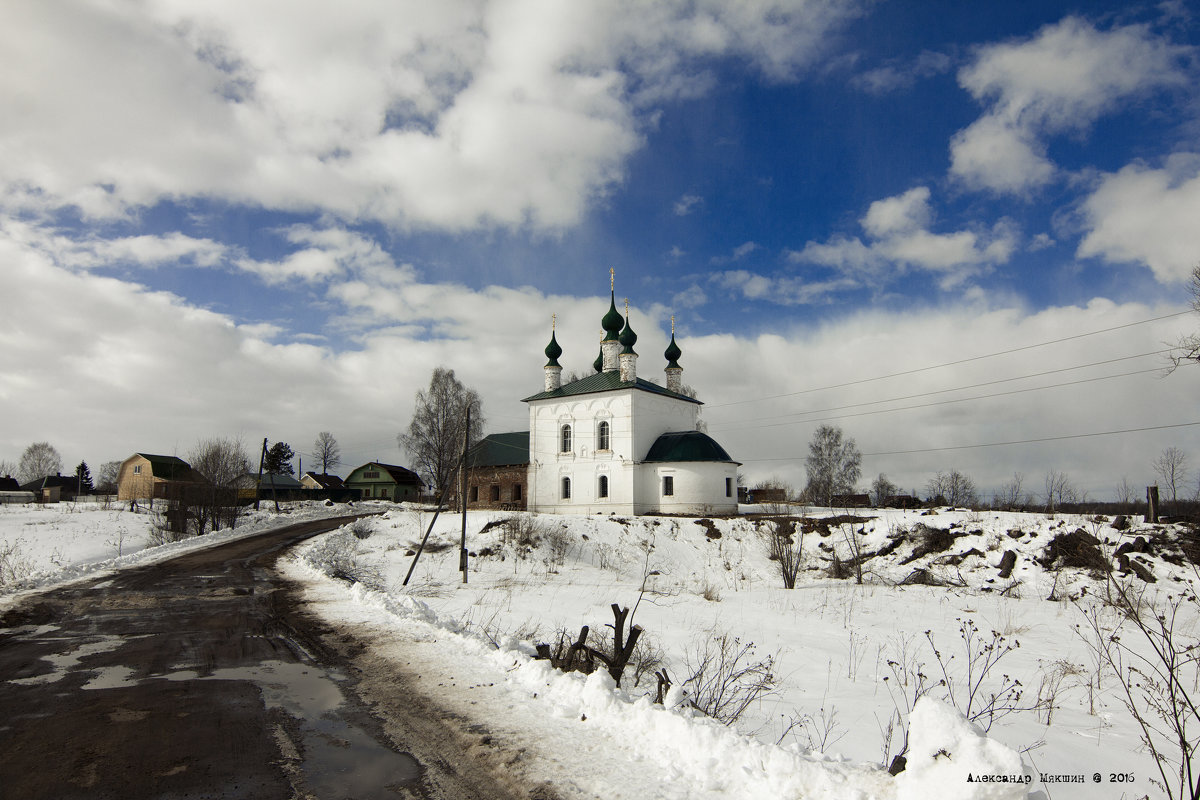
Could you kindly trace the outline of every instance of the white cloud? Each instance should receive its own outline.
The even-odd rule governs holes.
[[[844,278],[831,281],[811,281],[788,276],[766,276],[743,270],[730,270],[710,275],[710,281],[719,287],[749,300],[765,301],[781,305],[805,305],[823,302],[834,292],[857,287],[859,282]]]
[[[861,90],[874,95],[884,95],[894,92],[911,88],[919,80],[948,72],[954,63],[948,54],[926,50],[910,61],[892,60],[883,66],[862,73],[854,77],[850,83]]]
[[[528,417],[520,398],[539,390],[552,313],[558,313],[557,336],[567,370],[585,371],[595,357],[606,297],[548,296],[532,289],[470,288],[429,282],[408,266],[356,265],[358,278],[330,298],[358,317],[356,350],[287,342],[284,324],[267,321],[237,325],[231,318],[195,307],[179,297],[57,263],[53,254],[1,229],[0,254],[10,289],[0,297],[0,418],[21,421],[0,430],[0,458],[14,459],[30,441],[47,439],[63,452],[65,461],[99,463],[145,450],[185,454],[202,435],[239,435],[251,443],[266,435],[303,451],[321,429],[335,432],[352,467],[374,457],[405,462],[393,438],[408,422],[413,396],[435,366],[446,366],[483,395],[488,431],[524,430]],[[785,472],[803,483],[803,452],[817,420],[836,412],[803,413],[1159,349],[1195,323],[1190,319],[1169,320],[1025,353],[818,393],[812,390],[1120,325],[1163,314],[1166,310],[1105,301],[1029,314],[976,297],[974,305],[868,311],[759,336],[714,332],[684,317],[678,330],[686,383],[698,387],[711,432],[754,478]],[[1200,371],[1181,370],[1164,381],[1149,376],[889,414],[835,419],[866,453],[952,446],[1194,421]],[[904,486],[921,486],[935,469],[962,468],[985,490],[1021,470],[1033,484],[1050,468],[1061,469],[1098,497],[1126,476],[1136,483],[1148,473],[1150,460],[1167,445],[1200,448],[1195,428],[1017,447],[865,458],[865,475],[885,471]],[[639,340],[639,375],[661,378],[669,332],[666,308],[631,309]],[[734,272],[713,283],[721,289],[801,299],[801,283]],[[319,241],[354,249],[356,239],[337,230],[290,230],[300,250]]]
[[[58,264],[79,269],[95,269],[123,266],[147,267],[180,266],[212,267],[224,262],[231,254],[230,247],[207,238],[201,239],[174,232],[162,235],[143,235],[105,239],[94,236],[75,239],[38,224],[0,215],[0,235],[25,247],[47,254]]]
[[[997,264],[1008,262],[1017,242],[1017,235],[1010,221],[1002,219],[989,230],[965,230],[947,233],[934,233],[928,229],[934,220],[929,188],[923,186],[914,188],[900,195],[873,202],[860,222],[869,239],[867,243],[856,237],[836,236],[823,243],[809,241],[801,251],[788,251],[788,259],[794,263],[807,262],[832,267],[860,280],[870,279],[874,283],[903,274],[911,268],[937,274],[942,288],[951,288]]]
[[[1146,264],[1163,283],[1186,281],[1200,255],[1200,154],[1177,154],[1168,159],[1163,169],[1154,169],[1142,164],[1131,164],[1116,173],[1103,176],[1098,186],[1082,203],[1082,213],[1089,231],[1081,241],[1078,250],[1079,257],[1101,257],[1110,262],[1135,262]]]
[[[682,309],[697,308],[707,303],[708,299],[706,294],[702,288],[696,284],[691,284],[687,289],[674,295],[672,299],[672,305],[677,308]]]
[[[706,90],[705,59],[736,57],[776,80],[792,77],[827,46],[828,34],[857,9],[820,3],[799,5],[781,0],[733,5],[716,0],[637,3],[454,0],[438,3],[381,1],[339,6],[169,0],[134,5],[11,3],[0,9],[0,106],[12,111],[0,117],[0,206],[24,211],[76,206],[87,216],[110,217],[166,199],[200,196],[285,210],[324,210],[345,219],[451,230],[498,226],[558,229],[578,222],[592,202],[621,182],[626,158],[638,148],[658,102]]]
[[[1017,194],[1043,185],[1054,179],[1056,168],[1046,154],[1046,138],[1057,134],[1086,131],[1098,117],[1118,110],[1127,100],[1148,89],[1184,82],[1185,76],[1178,63],[1185,51],[1160,39],[1146,26],[1134,25],[1101,30],[1081,18],[1072,16],[1041,29],[1032,38],[981,47],[973,63],[959,72],[959,84],[977,100],[988,104],[985,115],[955,135],[951,142],[951,173],[970,187]]]
[[[697,195],[683,194],[673,207],[674,213],[678,216],[686,216],[692,212],[692,210],[703,202],[703,198]]]

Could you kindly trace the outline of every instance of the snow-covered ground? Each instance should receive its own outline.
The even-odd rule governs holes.
[[[320,582],[323,614],[372,626],[379,637],[391,637],[393,657],[424,677],[430,692],[453,685],[473,690],[441,695],[460,712],[552,754],[525,767],[534,778],[550,778],[570,797],[990,797],[1026,795],[1065,798],[1156,796],[1157,770],[1108,672],[1099,677],[1083,614],[1105,585],[1084,568],[1046,569],[1039,561],[1059,534],[1095,536],[1109,555],[1121,543],[1179,532],[1140,524],[1118,531],[1110,520],[1080,516],[958,511],[858,511],[861,521],[804,535],[804,565],[794,591],[783,588],[778,562],[769,559],[765,524],[752,519],[614,518],[471,512],[467,518],[470,582],[461,584],[457,551],[462,518],[442,515],[407,588],[401,585],[431,513],[408,507],[394,509],[354,534],[347,529],[304,544],[291,574]],[[612,602],[632,609],[646,644],[677,683],[664,708],[650,702],[657,683],[649,671],[615,689],[602,670],[589,676],[559,673],[534,657],[534,643],[573,639],[585,623],[595,634],[613,621]],[[752,646],[742,666],[770,659],[777,684],[728,729],[688,709],[680,686],[721,636]],[[966,709],[967,665],[991,644],[1008,651],[989,673],[973,703],[1019,680],[1019,695],[1000,704],[1038,709],[996,716],[983,741],[942,704],[928,702],[909,710],[918,672],[928,677],[929,699],[948,700],[939,661],[945,664],[960,709]],[[1196,577],[1190,566],[1170,564],[1161,551],[1132,556],[1158,577],[1150,592],[1172,592]],[[827,577],[834,556],[849,560],[852,535],[860,553],[885,552],[866,562],[864,583]],[[333,582],[312,566],[348,553],[362,583]],[[899,750],[909,728],[909,769],[893,780],[882,768]],[[967,782],[969,777],[1029,775],[1030,784]],[[999,578],[999,563],[1009,549],[1017,556],[1010,579]],[[916,574],[947,582],[949,586],[899,585]],[[517,542],[531,521],[537,544]],[[1186,635],[1197,637],[1194,616],[1185,623]],[[1043,774],[1082,782],[1040,781]]]
[[[1098,672],[1084,614],[1105,584],[1085,568],[1050,569],[1041,563],[1060,534],[1095,536],[1106,553],[1141,536],[1157,542],[1181,531],[1148,527],[1135,518],[1126,530],[1103,518],[966,511],[857,511],[858,521],[821,525],[822,510],[791,509],[809,515],[797,588],[786,590],[767,544],[775,525],[752,518],[716,519],[580,517],[481,512],[468,514],[469,583],[457,571],[461,517],[441,515],[408,587],[401,586],[432,513],[413,506],[387,506],[383,516],[302,544],[285,571],[301,581],[322,615],[371,630],[378,648],[454,711],[526,754],[513,768],[571,798],[1020,797],[1072,798],[1157,796],[1155,767],[1109,673]],[[31,570],[23,586],[42,585],[161,557],[216,540],[211,537],[146,550],[147,516],[80,506],[0,508],[0,543],[15,543]],[[635,660],[647,669],[636,677],[629,668],[619,689],[604,672],[562,674],[534,656],[534,644],[575,638],[586,623],[593,643],[613,620],[612,603],[633,609],[633,622],[645,630]],[[748,649],[739,664],[769,669],[775,683],[728,728],[688,707],[698,690],[687,679],[720,639]],[[967,705],[964,684],[971,656],[992,643],[1007,652],[988,675],[975,701],[1020,680],[1022,696],[1007,705],[1052,705],[995,718],[984,739],[943,701],[948,676],[960,711]],[[1168,547],[1131,556],[1158,579],[1149,590],[1164,595],[1196,580],[1194,570]],[[221,537],[238,536],[284,522],[363,510],[293,506],[284,520],[265,513]],[[866,555],[864,583],[828,577],[833,560],[849,561],[855,551]],[[883,769],[908,731],[908,769],[894,779]],[[674,683],[663,704],[653,704],[654,670],[665,667]],[[1194,642],[1198,623],[1189,604],[1181,628]],[[998,567],[1008,550],[1017,558],[1010,578],[1001,578]],[[933,684],[926,698],[912,708],[914,683]],[[328,577],[319,567],[357,575],[359,584]],[[1080,777],[1082,782],[1041,782],[1042,775]],[[944,582],[946,586],[902,585],[915,577]],[[1029,784],[997,781],[1028,776]]]

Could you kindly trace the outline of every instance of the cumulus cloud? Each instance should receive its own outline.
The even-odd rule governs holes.
[[[873,202],[859,222],[868,238],[866,242],[856,237],[836,236],[825,242],[808,242],[802,250],[788,252],[789,261],[813,263],[837,269],[848,276],[877,281],[900,275],[911,268],[936,274],[943,288],[951,288],[997,264],[1007,262],[1016,246],[1018,237],[1011,222],[1004,218],[988,229],[935,233],[928,229],[935,219],[930,203],[931,192],[927,187],[919,186],[899,195]]]
[[[1056,134],[1085,132],[1100,116],[1117,111],[1128,99],[1146,90],[1184,82],[1186,77],[1179,63],[1186,51],[1157,37],[1147,26],[1133,25],[1101,30],[1082,18],[1072,16],[1043,28],[1031,38],[981,47],[972,63],[959,72],[959,84],[987,108],[985,114],[950,140],[951,173],[969,187],[1016,194],[1045,185],[1055,178],[1057,169],[1047,155],[1046,139]]]
[[[49,439],[70,463],[111,461],[141,450],[185,454],[201,436],[238,435],[251,442],[265,436],[305,449],[319,430],[333,430],[352,466],[374,458],[405,461],[393,438],[408,422],[414,393],[437,365],[449,367],[483,396],[489,431],[525,430],[529,418],[520,398],[537,391],[553,313],[566,369],[585,372],[596,355],[606,296],[552,296],[530,289],[468,288],[432,280],[410,266],[373,260],[361,237],[335,229],[295,228],[286,232],[296,250],[321,249],[344,258],[346,274],[328,282],[328,301],[344,307],[356,346],[345,350],[287,339],[283,326],[267,321],[238,322],[174,295],[57,262],[55,253],[0,227],[0,259],[20,293],[0,292],[0,417],[22,421],[0,431],[0,456],[14,459],[31,440]],[[1084,307],[1051,308],[1033,314],[977,298],[967,306],[865,311],[833,319],[823,325],[756,336],[716,331],[683,313],[679,337],[686,382],[698,388],[710,430],[753,478],[784,472],[803,482],[803,450],[819,418],[841,425],[866,454],[941,447],[1193,421],[1200,371],[1180,370],[1164,382],[1145,375],[1105,382],[1102,390],[1068,388],[878,415],[854,416],[883,399],[1160,349],[1193,323],[1180,318],[1124,329],[1107,337],[1079,337],[1031,358],[1025,353],[834,390],[814,390],[1148,319],[1165,310],[1098,300]],[[986,490],[1020,469],[1033,481],[1053,466],[1098,496],[1168,445],[1200,447],[1192,428],[1158,434],[1078,441],[1069,450],[1055,445],[866,457],[865,474],[885,471],[900,483],[919,487],[938,469],[961,468]],[[631,309],[639,338],[639,375],[661,378],[669,332],[666,308]],[[714,278],[711,288],[774,300],[815,290],[793,281],[733,271]],[[708,286],[692,286],[686,292],[699,300]]]
[[[377,220],[389,225],[457,231],[492,226],[558,229],[578,222],[590,204],[622,181],[625,160],[638,148],[658,102],[705,90],[704,59],[735,58],[773,79],[791,79],[810,64],[855,6],[775,1],[735,5],[717,1],[627,2],[367,2],[350,6],[306,5],[303,11],[277,4],[153,0],[134,5],[14,3],[0,9],[0,105],[15,112],[0,117],[0,204],[12,210],[51,210],[71,205],[91,217],[111,217],[167,199],[199,196],[284,210],[325,211],[347,220]]]
[[[1078,250],[1079,257],[1101,257],[1108,261],[1140,263],[1150,268],[1161,282],[1168,283],[1187,280],[1200,255],[1200,154],[1177,154],[1167,160],[1163,167],[1157,169],[1138,163],[1128,165],[1117,173],[1104,175],[1095,189],[1082,203],[1082,212],[1088,232],[1081,241]]]

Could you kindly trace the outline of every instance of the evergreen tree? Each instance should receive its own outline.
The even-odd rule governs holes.
[[[77,479],[80,494],[93,494],[94,488],[89,468],[85,461],[81,461],[74,472]]]
[[[264,469],[267,473],[293,475],[294,471],[291,461],[296,454],[289,445],[283,442],[277,442],[268,449],[264,464]]]

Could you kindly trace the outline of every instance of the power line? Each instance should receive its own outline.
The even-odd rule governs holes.
[[[942,447],[861,453],[863,457],[916,454],[1028,444],[1137,433],[1173,429],[1192,426],[1200,426],[1200,421],[1108,431],[1104,431],[1001,442],[994,442]],[[787,457],[785,458],[749,459],[746,463],[789,461],[796,461],[799,457]]]
[[[892,408],[807,419],[757,425],[746,425],[738,427],[729,427],[718,425],[712,426],[720,430],[731,431],[812,423],[874,415],[898,411],[904,411],[1006,396],[1088,383],[1160,371],[1156,369],[1133,371],[1115,375],[1101,376],[1049,385],[974,396]]]
[[[972,362],[1060,343],[1185,315],[1193,313],[1190,309],[1143,320],[1061,338],[976,356],[908,370],[821,387],[757,398],[710,405],[710,409],[812,393],[868,383]]]
[[[780,419],[788,417],[819,413],[823,413],[913,399],[923,397],[995,385],[1081,369],[1172,352],[1176,348],[1170,348],[1157,351],[1110,359],[1007,378],[956,387],[917,393],[880,400],[868,401],[819,409],[813,409],[768,417],[760,417],[757,419]],[[1142,373],[1122,373],[1124,374],[1108,377],[1122,377],[1126,375]],[[1031,387],[1032,390],[1051,387]],[[1159,370],[1155,369],[1141,372],[1154,372]],[[983,395],[982,397],[999,396],[997,395]]]

